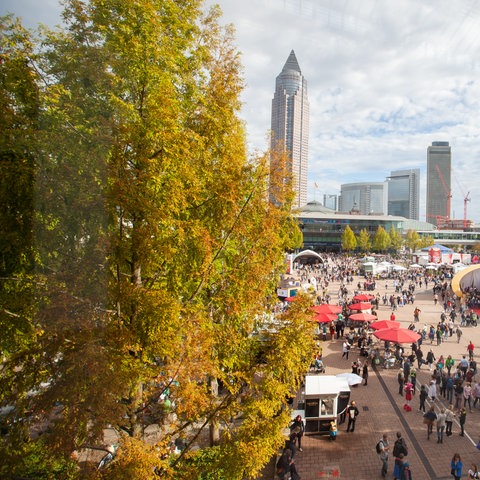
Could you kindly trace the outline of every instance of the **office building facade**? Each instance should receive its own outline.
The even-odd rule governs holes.
[[[334,211],[338,211],[338,195],[334,194],[324,194],[323,197],[323,205],[328,208]]]
[[[341,184],[341,192],[339,200],[339,212],[345,213],[352,212],[356,212],[363,215],[386,215],[387,211],[387,182],[360,182],[360,183]]]
[[[277,77],[274,97],[272,101],[271,128],[271,150],[283,149],[289,154],[290,166],[296,192],[296,198],[295,207],[301,207],[307,203],[308,159],[309,115],[309,104],[307,94],[307,83],[301,72],[297,59],[293,50],[292,50],[281,72]],[[270,169],[276,169],[275,155],[272,155]]]
[[[427,148],[427,178],[426,211],[426,221],[437,225],[446,219],[450,218],[451,180],[451,149],[449,142],[437,141]]]
[[[420,169],[410,169],[393,171],[387,179],[388,185],[388,215],[401,216],[410,219],[419,220],[420,190]]]

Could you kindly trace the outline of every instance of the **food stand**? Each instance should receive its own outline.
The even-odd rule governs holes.
[[[350,389],[347,379],[334,376],[329,376],[307,375],[305,378],[305,384],[304,397],[298,406],[300,410],[294,411],[294,415],[301,414],[305,421],[305,434],[328,434],[331,420],[336,421],[339,414],[347,407],[350,397]]]

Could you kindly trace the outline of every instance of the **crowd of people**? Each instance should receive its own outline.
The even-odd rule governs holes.
[[[438,444],[455,433],[464,437],[467,414],[480,407],[480,383],[476,377],[475,345],[469,341],[467,348],[455,355],[442,353],[442,346],[453,342],[460,343],[465,327],[476,326],[477,314],[467,308],[473,305],[457,302],[446,276],[418,271],[396,273],[394,278],[380,281],[367,276],[362,282],[354,279],[359,273],[354,258],[337,257],[321,264],[302,267],[303,281],[309,281],[314,275],[317,295],[317,304],[334,303],[344,307],[336,320],[327,325],[320,325],[317,332],[319,341],[341,342],[341,356],[345,361],[355,351],[355,361],[351,364],[352,372],[361,376],[363,385],[368,386],[369,365],[398,366],[398,393],[405,397],[405,411],[422,411],[427,429],[427,441],[435,429]],[[407,352],[403,345],[380,343],[373,338],[367,323],[352,322],[349,318],[351,312],[349,307],[354,301],[353,297],[367,291],[371,294],[372,314],[376,315],[380,308],[389,308],[392,321],[404,305],[415,304],[417,291],[422,288],[431,288],[433,305],[440,305],[438,322],[433,323],[425,322],[421,310],[418,306],[414,309],[412,321],[408,328],[420,334],[420,340],[410,345]],[[394,479],[409,480],[412,474],[407,458],[408,452],[399,451],[394,447],[391,453],[393,457]],[[381,447],[377,452],[382,463],[381,476],[387,475],[390,450],[387,433],[379,443]],[[345,432],[354,432],[359,411],[353,400],[343,414],[349,419]],[[452,459],[451,476],[461,478],[463,468],[459,452]],[[318,370],[325,371],[322,355],[316,354],[314,360]],[[425,385],[417,379],[420,371],[427,372],[429,380]],[[330,292],[333,282],[339,282],[336,302]],[[476,466],[472,465],[468,472],[469,478],[479,478]],[[337,439],[337,422],[332,422],[330,436]],[[479,292],[471,292],[470,301],[477,296]],[[396,439],[404,441],[399,432]],[[459,424],[458,431],[453,427]]]

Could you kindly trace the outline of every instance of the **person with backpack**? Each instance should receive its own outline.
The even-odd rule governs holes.
[[[393,475],[395,480],[401,479],[400,478],[401,467],[403,463],[403,458],[408,455],[408,451],[405,440],[402,437],[401,433],[397,431],[396,437],[397,435],[397,440],[395,441],[392,453],[394,458],[394,470]]]
[[[377,443],[376,447],[376,451],[382,463],[381,474],[382,477],[385,478],[387,474],[388,468],[389,449],[388,438],[388,434],[383,434],[382,439]]]
[[[402,436],[401,432],[397,432],[396,435],[397,438],[394,444],[393,450],[392,452],[394,457],[398,457],[400,453],[406,456],[408,455],[408,449],[405,441],[403,437]]]

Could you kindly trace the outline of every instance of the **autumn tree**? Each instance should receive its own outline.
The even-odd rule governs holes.
[[[379,226],[375,235],[373,242],[373,250],[377,252],[384,252],[389,248],[390,244],[390,239],[389,235],[383,227]]]
[[[480,253],[480,241],[479,243],[478,241],[474,243],[471,248],[473,250],[471,251],[477,254]]]
[[[38,135],[41,124],[42,107],[38,72],[35,67],[36,56],[35,45],[29,33],[11,15],[0,18],[0,158],[2,173],[0,184],[2,234],[0,238],[0,326],[2,333],[0,340],[0,349],[2,353],[0,403],[4,408],[2,415],[2,434],[8,434],[0,440],[0,478],[29,478],[64,479],[76,477],[77,467],[67,456],[49,454],[42,439],[34,443],[25,441],[29,434],[29,427],[23,412],[28,410],[29,398],[35,391],[34,386],[39,384],[29,374],[27,365],[39,360],[35,355],[38,336],[42,334],[42,326],[35,320],[38,309],[37,299],[41,298],[44,287],[43,279],[37,274],[41,265],[36,237],[40,231],[35,229],[36,180],[40,142]]]
[[[419,246],[420,242],[420,236],[419,236],[417,231],[412,229],[409,229],[406,234],[405,240],[405,244],[407,248],[409,248],[412,252],[416,250]]]
[[[349,225],[347,225],[344,230],[342,234],[342,249],[347,252],[351,252],[355,249],[357,245],[357,241],[354,234]]]
[[[418,248],[427,248],[425,247],[433,246],[435,243],[434,237],[430,235],[429,235],[422,237],[419,239]]]
[[[371,247],[371,240],[370,235],[366,228],[363,228],[359,233],[356,238],[358,247],[359,248],[361,252],[366,252],[370,251]]]
[[[30,410],[35,418],[48,417],[49,427],[43,436],[46,452],[69,453],[103,441],[104,426],[112,425],[124,436],[121,453],[104,478],[146,478],[142,472],[162,471],[163,478],[197,478],[201,473],[217,479],[252,478],[282,443],[282,430],[289,421],[286,399],[296,390],[309,363],[313,346],[307,300],[296,302],[289,311],[277,319],[274,331],[263,323],[270,319],[268,298],[274,296],[285,250],[295,247],[300,234],[291,212],[294,195],[289,182],[279,174],[275,204],[268,202],[269,155],[247,157],[244,126],[238,115],[242,88],[241,67],[231,28],[221,27],[217,8],[203,14],[201,0],[65,1],[65,29],[44,34],[44,49],[34,68],[41,102],[36,157],[35,227],[37,247],[34,306],[24,317],[33,339],[23,345],[18,334],[6,356],[2,381],[3,400]],[[159,426],[155,448],[142,450],[144,429],[151,424]],[[175,460],[167,454],[171,441],[182,434],[188,446]],[[205,429],[210,431],[211,446],[198,451],[192,449]]]
[[[403,239],[400,233],[395,229],[393,224],[388,233],[389,237],[389,245],[392,250],[396,252],[398,252],[401,248],[403,244]]]

